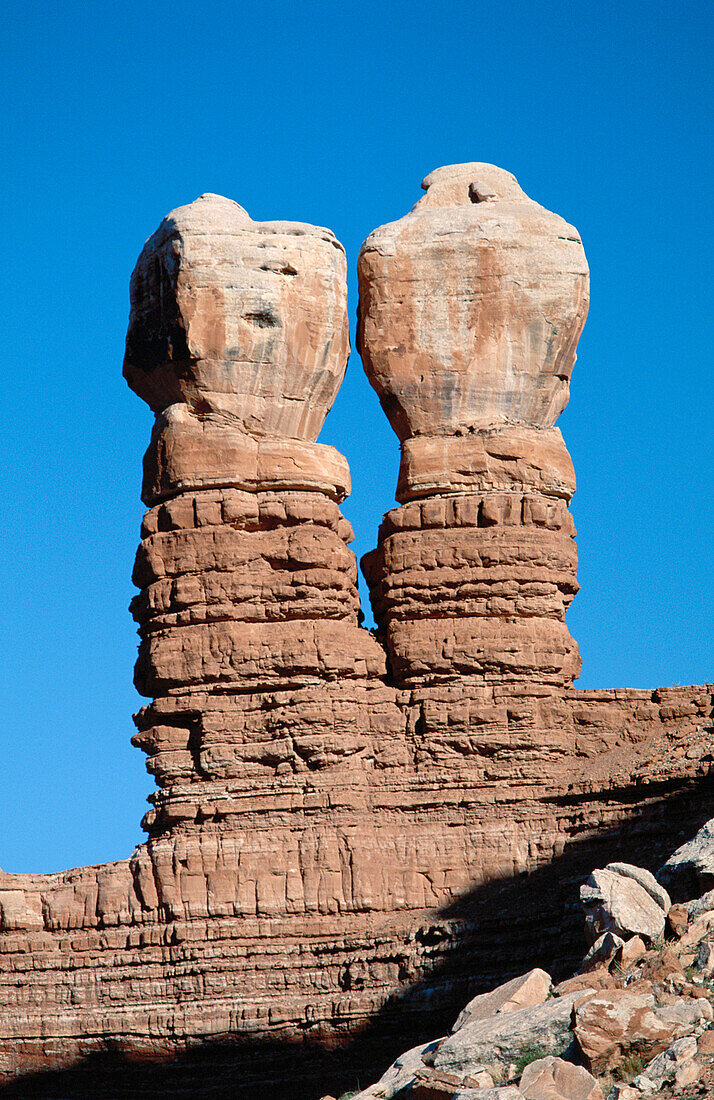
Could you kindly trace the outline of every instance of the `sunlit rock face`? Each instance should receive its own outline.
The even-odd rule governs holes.
[[[254,222],[239,204],[216,195],[205,195],[169,214],[145,244],[130,283],[131,308],[123,373],[133,390],[149,404],[158,417],[144,464],[143,500],[151,505],[187,489],[231,487],[252,492],[260,488],[317,490],[342,501],[350,489],[348,465],[335,449],[314,443],[342,382],[349,352],[345,250],[329,230],[298,222]]]
[[[130,385],[157,413],[176,403],[185,403],[198,416],[219,416],[251,436],[315,440],[342,381],[349,351],[345,250],[329,230],[298,222],[255,222],[238,203],[207,193],[189,205],[173,210],[146,243],[130,281],[131,311],[123,373]]]
[[[364,243],[359,258],[360,291],[359,342],[365,370],[403,447],[396,498],[405,505],[384,517],[378,549],[364,559],[373,607],[395,676],[402,682],[519,680],[564,686],[580,672],[579,652],[563,620],[577,588],[574,528],[567,506],[576,485],[572,463],[555,421],[567,401],[570,374],[588,303],[588,269],[578,231],[528,198],[510,173],[490,165],[473,163],[440,168],[423,181],[426,194],[404,218],[375,230]]]
[[[329,231],[290,223],[254,223],[237,203],[207,195],[168,216],[143,250],[134,276],[125,374],[157,416],[144,467],[145,512],[133,576],[140,641],[135,683],[147,700],[136,716],[135,740],[156,783],[143,824],[149,838],[126,860],[50,874],[0,874],[0,1083],[47,1070],[51,1077],[28,1082],[27,1095],[117,1094],[217,1096],[303,1100],[342,1091],[405,1048],[405,1026],[417,1041],[446,1031],[470,996],[542,961],[560,975],[580,950],[581,918],[573,916],[574,885],[607,861],[660,862],[714,812],[702,792],[711,764],[713,687],[582,692],[569,686],[579,661],[563,615],[577,587],[574,531],[567,505],[575,485],[572,463],[553,419],[584,313],[584,263],[578,243],[543,231],[541,251],[518,225],[565,226],[524,198],[507,172],[470,166],[433,173],[418,212],[369,238],[393,237],[399,262],[368,248],[361,259],[363,355],[370,371],[379,370],[403,444],[398,506],[386,514],[367,569],[378,632],[361,628],[351,527],[338,508],[350,485],[346,460],[314,439],[342,376],[347,351],[345,256]],[[317,1076],[323,1052],[340,1048],[354,1071]],[[79,704],[78,736],[101,736],[101,721],[89,722]],[[507,273],[478,280],[478,255],[495,262]],[[480,317],[481,355],[465,317]],[[507,341],[529,352],[508,366]],[[473,235],[443,229],[460,217]],[[501,243],[479,218],[490,211]],[[547,343],[543,315],[560,334]],[[413,243],[394,233],[416,225]]]
[[[514,423],[550,429],[567,403],[575,351],[587,314],[589,290],[588,266],[577,229],[528,198],[510,173],[488,164],[472,163],[439,168],[424,179],[425,196],[401,219],[371,232],[360,251],[360,344],[366,372],[398,437],[463,435],[484,428]]]
[[[161,788],[144,822],[153,834],[205,814],[207,797],[225,807],[234,806],[233,783],[302,773],[362,750],[372,737],[341,714],[376,687],[385,665],[383,652],[369,632],[358,629],[357,561],[346,545],[354,535],[336,505],[349,493],[349,469],[342,454],[314,441],[341,383],[349,348],[346,303],[346,266],[343,248],[329,230],[293,222],[254,223],[240,205],[208,194],[167,216],[144,247],[132,277],[125,374],[131,386],[157,413],[144,465],[143,498],[148,505],[133,577],[140,593],[132,604],[141,639],[135,684],[153,703],[140,714],[138,741]],[[302,690],[303,724],[295,712],[289,689]],[[342,702],[333,700],[336,678],[344,682]],[[281,719],[267,718],[277,704]],[[194,714],[199,694],[201,719]]]

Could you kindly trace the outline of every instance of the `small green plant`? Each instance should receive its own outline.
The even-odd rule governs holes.
[[[353,1100],[354,1097],[358,1096],[362,1089],[359,1079],[357,1079],[356,1088],[350,1088],[339,1095],[338,1100]]]
[[[519,1077],[527,1065],[531,1063],[547,1056],[549,1052],[540,1046],[530,1046],[523,1049],[518,1056],[513,1060]]]
[[[631,1051],[613,1071],[613,1073],[617,1080],[629,1083],[639,1074],[642,1072],[647,1062],[646,1056],[641,1052]]]

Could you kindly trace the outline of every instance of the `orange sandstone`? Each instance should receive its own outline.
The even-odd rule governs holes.
[[[145,514],[134,574],[140,643],[135,682],[148,701],[136,717],[138,744],[158,785],[143,823],[149,837],[126,861],[45,875],[0,875],[0,1075],[72,1068],[88,1056],[180,1061],[181,1088],[204,1088],[207,1064],[230,1077],[230,1095],[315,1096],[335,1086],[319,1072],[318,1051],[341,1046],[353,1066],[387,1064],[413,1038],[433,1036],[474,993],[540,964],[561,976],[582,945],[575,913],[578,883],[611,858],[654,866],[713,812],[704,784],[711,769],[712,685],[644,691],[576,691],[579,655],[563,619],[577,588],[574,531],[568,508],[575,475],[555,420],[563,407],[587,304],[587,267],[576,231],[525,197],[512,176],[490,166],[467,164],[433,172],[413,214],[371,235],[360,256],[360,339],[365,366],[403,443],[398,498],[366,563],[378,635],[361,628],[350,527],[337,507],[350,488],[346,461],[315,441],[343,374],[348,349],[344,252],[329,231],[287,222],[254,223],[238,205],[211,195],[173,213],[147,243],[134,274],[125,374],[158,418],[144,469]]]

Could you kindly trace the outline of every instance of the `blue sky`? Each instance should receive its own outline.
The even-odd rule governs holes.
[[[235,198],[258,219],[286,218],[326,224],[344,241],[350,264],[351,318],[357,309],[355,266],[360,243],[373,227],[403,215],[420,195],[420,179],[438,165],[470,160],[492,161],[514,172],[527,193],[580,228],[592,271],[592,303],[574,375],[570,405],[560,421],[580,482],[572,507],[578,529],[581,591],[568,617],[585,662],[580,686],[652,686],[714,680],[712,548],[713,375],[710,363],[712,219],[712,11],[709,3],[603,2],[406,3],[401,0],[230,4],[145,1],[141,6],[67,3],[5,7],[1,127],[4,327],[2,607],[2,833],[0,867],[44,871],[127,856],[142,835],[138,825],[151,784],[140,752],[130,747],[131,713],[141,702],[131,686],[137,638],[127,608],[140,519],[141,461],[152,417],[120,377],[130,273],[143,243],[167,211],[209,190]],[[344,510],[355,526],[358,556],[373,546],[381,514],[393,504],[399,448],[353,353],[342,390],[321,437],[348,455],[355,488]]]

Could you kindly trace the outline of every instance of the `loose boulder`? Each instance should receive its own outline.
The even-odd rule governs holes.
[[[434,1059],[434,1069],[463,1078],[469,1073],[474,1063],[490,1066],[507,1066],[518,1059],[524,1051],[539,1048],[554,1054],[562,1054],[573,1040],[570,1029],[573,1006],[593,990],[550,999],[542,1004],[496,1015],[464,1025],[440,1043]]]
[[[714,888],[700,897],[696,897],[685,904],[688,922],[690,922],[700,917],[704,914],[714,912]]]
[[[609,932],[626,939],[636,934],[650,941],[662,936],[671,902],[668,894],[648,871],[625,863],[612,863],[601,869],[594,870],[580,890],[581,901],[585,909],[586,933],[592,944],[604,933]]]
[[[619,950],[624,947],[625,941],[620,937],[609,931],[604,933],[596,939],[585,957],[581,968],[582,972],[587,972],[593,969],[597,969],[611,960]]]
[[[519,1084],[520,1094],[528,1100],[603,1100],[603,1093],[596,1079],[585,1069],[556,1057],[549,1056],[535,1061],[525,1067]]]
[[[457,1031],[466,1024],[491,1017],[499,1013],[512,1012],[522,1008],[543,1003],[549,995],[552,984],[550,976],[543,970],[536,968],[499,986],[487,993],[479,995],[472,999],[461,1012],[452,1029],[452,1033]]]
[[[632,1083],[635,1087],[639,1087],[638,1082],[645,1078],[658,1089],[663,1085],[674,1080],[676,1074],[685,1064],[693,1059],[697,1052],[697,1041],[692,1035],[678,1040],[651,1061],[645,1068],[642,1075],[637,1076]]]
[[[696,962],[697,969],[706,976],[710,975],[714,969],[714,944],[710,941],[703,941],[699,946]]]
[[[689,914],[686,905],[680,903],[676,903],[671,907],[667,916],[667,930],[670,935],[678,939],[680,939],[686,932],[689,920]]]
[[[616,963],[621,972],[631,969],[646,953],[646,947],[640,936],[634,936],[624,943],[617,956]]]
[[[710,819],[693,838],[675,851],[657,873],[657,878],[667,889],[675,901],[687,901],[699,897],[714,887],[714,819]]]
[[[591,1072],[599,1074],[613,1068],[630,1051],[655,1056],[668,1048],[676,1039],[692,1033],[711,1011],[711,1005],[704,1009],[703,1002],[697,1001],[670,1007],[656,1008],[653,995],[623,989],[607,991],[592,997],[576,1009],[574,1033]]]

